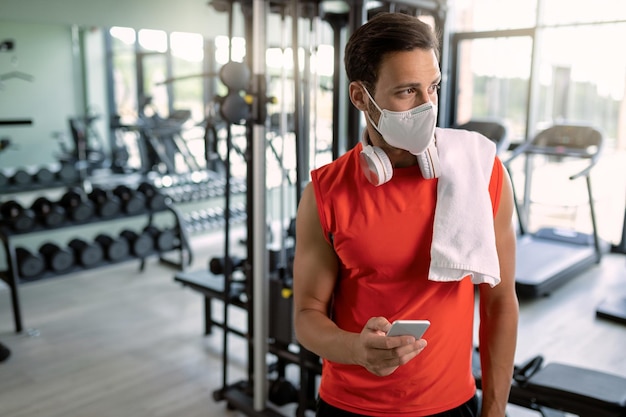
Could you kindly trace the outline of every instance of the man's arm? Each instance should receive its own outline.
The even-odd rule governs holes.
[[[493,288],[486,284],[480,284],[480,319],[479,340],[482,374],[482,417],[504,417],[510,389],[514,364],[519,310],[518,302],[515,290],[515,264],[516,234],[513,221],[514,203],[511,182],[506,169],[503,169],[504,177],[500,202],[495,219],[496,248],[498,252],[501,276],[501,282]]]
[[[347,332],[339,328],[329,317],[329,310],[339,271],[338,260],[332,247],[325,238],[321,227],[312,185],[310,183],[305,189],[299,204],[296,222],[296,244],[294,264],[294,321],[297,340],[306,348],[321,357],[337,363],[362,365],[376,375],[386,375],[392,373],[398,366],[407,362],[418,354],[427,344],[424,340],[416,340],[411,336],[386,337],[385,333],[391,325],[386,318],[374,317],[367,322],[360,333]]]
[[[351,358],[348,354],[346,347],[353,343],[351,335],[345,332],[341,332],[329,318],[330,304],[338,273],[338,262],[334,251],[325,238],[321,227],[312,185],[310,182],[303,192],[296,219],[296,241],[294,265],[294,321],[297,340],[306,348],[322,357],[326,357],[334,361],[349,363]]]

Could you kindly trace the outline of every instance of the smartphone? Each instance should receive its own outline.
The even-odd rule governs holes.
[[[392,323],[392,327],[390,329],[387,333],[387,336],[392,336],[411,335],[418,339],[422,338],[423,335],[430,325],[430,321],[426,320],[397,320]]]

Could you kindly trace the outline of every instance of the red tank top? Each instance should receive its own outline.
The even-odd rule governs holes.
[[[363,147],[359,144],[335,161],[311,172],[321,225],[338,256],[340,269],[331,316],[340,328],[359,333],[370,317],[385,316],[390,322],[399,319],[429,319],[431,324],[424,337],[429,343],[422,353],[387,377],[377,377],[361,366],[340,364],[324,360],[319,395],[328,403],[343,410],[370,416],[427,416],[454,408],[469,400],[475,394],[475,385],[471,370],[471,355],[473,344],[474,286],[468,277],[459,282],[429,282],[428,275],[434,214],[437,196],[437,180],[424,180],[417,166],[393,170],[393,180],[379,187],[369,184],[359,165],[359,153]],[[503,174],[501,162],[495,158],[489,190],[494,211],[498,206]]]

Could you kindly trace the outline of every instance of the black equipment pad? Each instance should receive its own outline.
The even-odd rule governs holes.
[[[518,294],[523,297],[535,297],[545,295],[567,282],[578,273],[596,263],[598,258],[594,245],[583,245],[576,243],[568,243],[551,239],[547,239],[531,235],[526,235],[519,238],[517,244],[517,252],[516,287]]]
[[[626,296],[620,297],[613,296],[606,299],[597,307],[596,311],[596,315],[600,317],[618,322],[626,325]]]
[[[534,397],[537,403],[547,407],[573,413],[582,416],[596,417],[607,416],[626,416],[626,378],[620,376],[564,364],[551,363],[546,365],[531,376],[523,387],[526,392]]]

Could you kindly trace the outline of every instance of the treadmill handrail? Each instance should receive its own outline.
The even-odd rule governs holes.
[[[509,158],[503,163],[510,176],[512,175],[510,165],[513,160],[521,155],[529,156],[536,155],[567,157],[590,160],[589,164],[579,172],[569,176],[570,181],[583,176],[587,179],[587,189],[593,213],[593,199],[590,182],[590,171],[597,163],[603,147],[603,135],[596,129],[587,125],[571,125],[562,124],[555,125],[537,133],[533,139],[522,143],[515,148]],[[592,134],[592,138],[596,141],[590,141],[589,146],[585,147],[581,146],[569,147],[560,144],[556,146],[537,145],[537,142],[543,140],[553,131],[558,133],[566,129],[574,130],[579,128],[586,135]],[[518,219],[519,231],[521,235],[526,234],[527,230],[521,215],[521,211],[514,186],[512,183],[514,201]],[[594,225],[594,237],[596,242],[596,246],[598,246],[597,232]],[[594,152],[588,150],[595,147]],[[595,219],[591,219],[595,224]]]
[[[583,159],[590,159],[596,161],[600,152],[600,148],[595,152],[588,152],[587,150],[576,148],[568,148],[561,146],[540,146],[536,145],[532,142],[525,142],[515,148],[509,158],[504,163],[508,165],[514,159],[523,154],[543,155],[550,156],[569,157]]]

